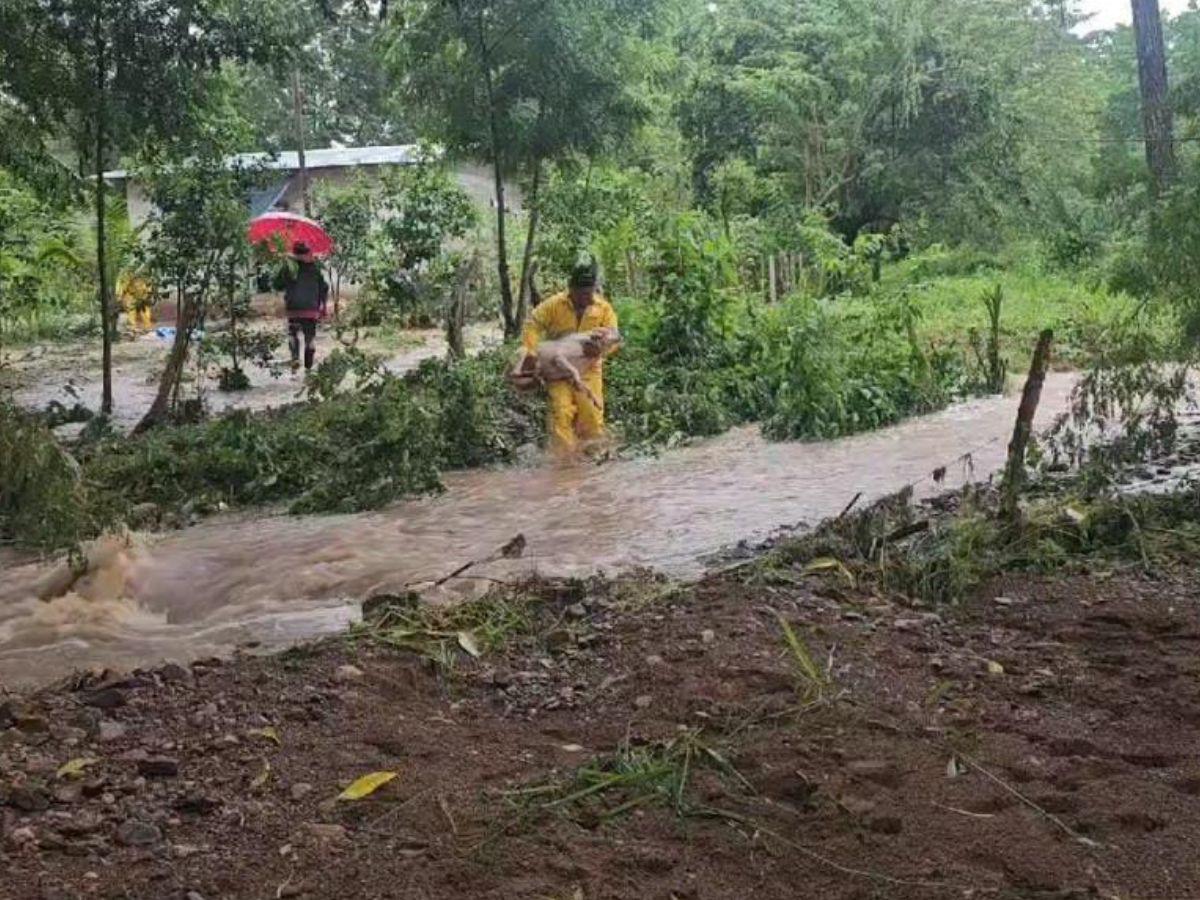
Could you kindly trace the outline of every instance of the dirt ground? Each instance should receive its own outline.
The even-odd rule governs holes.
[[[684,587],[646,578],[543,590],[525,636],[477,659],[460,649],[430,659],[368,640],[333,639],[276,656],[90,676],[0,705],[0,896],[7,898],[507,898],[701,900],[744,898],[1188,898],[1200,896],[1200,580],[1194,573],[1159,581],[1127,572],[1065,578],[1011,577],[992,584],[970,605],[933,611],[854,593],[833,575],[747,569]],[[398,777],[363,800],[335,800],[355,778],[374,771],[397,771]],[[816,677],[801,675],[803,656],[787,651],[780,616],[809,650]]]

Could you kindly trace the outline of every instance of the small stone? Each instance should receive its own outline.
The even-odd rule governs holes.
[[[172,662],[164,665],[157,671],[163,681],[167,683],[190,683],[193,679],[192,672],[187,668],[177,663]]]
[[[293,801],[300,802],[310,795],[314,789],[313,785],[304,782],[300,782],[292,785],[290,789],[290,795]]]
[[[149,778],[161,778],[174,777],[179,774],[179,765],[178,760],[167,757],[151,757],[137,761],[137,770],[140,775]]]
[[[114,709],[125,705],[127,701],[125,694],[115,688],[108,688],[87,693],[83,698],[83,703],[88,706],[100,709]]]
[[[634,701],[634,706],[638,709],[646,709],[652,704],[653,700],[652,695],[639,695]]]
[[[545,640],[548,647],[555,650],[564,648],[573,643],[573,637],[570,631],[564,628],[559,628],[551,631],[546,635]]]
[[[53,795],[55,802],[62,804],[69,805],[75,804],[82,798],[83,790],[82,785],[75,783],[58,785],[55,789]]]
[[[30,785],[23,785],[10,790],[8,801],[9,805],[24,812],[31,813],[45,811],[50,805],[49,795],[43,789]]]
[[[217,742],[220,746],[229,747],[235,747],[241,745],[241,741],[235,734],[225,734]]]
[[[584,619],[587,615],[587,608],[581,603],[575,603],[566,608],[565,613],[568,618],[577,619]]]
[[[185,900],[205,900],[204,896],[198,892],[194,891],[188,891],[185,895]]]
[[[276,897],[281,898],[289,898],[302,896],[306,890],[302,885],[289,883],[280,886],[276,892]]]
[[[18,847],[36,842],[36,833],[32,827],[26,826],[13,829],[8,835],[8,839],[11,844]]]
[[[919,630],[923,622],[918,619],[902,619],[894,620],[893,625],[895,630],[909,632]]]
[[[716,638],[715,630],[705,629],[701,634],[702,643],[707,644],[711,644],[715,642]]]
[[[657,666],[665,664],[662,656],[655,654],[645,656],[645,663],[650,666]]]
[[[336,681],[343,683],[348,683],[360,681],[365,677],[365,673],[359,668],[353,665],[346,664],[338,667],[335,672],[334,677]]]
[[[160,829],[152,824],[136,820],[130,820],[123,823],[118,827],[116,835],[117,841],[124,846],[133,847],[142,847],[154,845],[162,840],[162,833]]]
[[[128,730],[126,726],[119,722],[108,720],[104,720],[99,723],[98,732],[98,739],[102,742],[110,742],[118,740],[124,737]]]

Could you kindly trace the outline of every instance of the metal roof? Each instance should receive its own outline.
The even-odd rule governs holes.
[[[415,144],[403,145],[350,148],[314,149],[305,152],[306,169],[313,170],[332,168],[347,168],[360,166],[407,165],[416,163],[420,157],[420,146]],[[299,169],[299,155],[297,151],[283,151],[277,154],[260,153],[242,153],[229,158],[229,165],[260,163],[267,170],[295,171]],[[111,180],[123,180],[129,177],[128,170],[121,169],[103,173],[105,178]]]

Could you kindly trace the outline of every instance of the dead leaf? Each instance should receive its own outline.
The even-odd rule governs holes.
[[[80,778],[85,774],[84,770],[89,766],[96,764],[98,760],[94,758],[74,758],[65,763],[58,769],[56,774],[58,778]]]
[[[1005,675],[1005,668],[999,663],[995,661],[989,660],[987,663],[987,671],[989,675],[996,676]]]
[[[460,647],[472,657],[477,658],[481,656],[482,652],[479,647],[477,640],[473,632],[465,630],[457,632],[457,640]]]
[[[831,571],[835,572],[843,576],[852,586],[855,582],[854,574],[838,559],[833,557],[819,557],[806,564],[802,571],[803,575],[808,575]]]
[[[271,774],[271,767],[269,761],[263,758],[263,767],[261,771],[251,782],[249,786],[250,790],[255,791],[262,788],[269,781]]]
[[[258,737],[271,742],[281,747],[281,739],[277,730],[274,727],[268,726],[257,729],[253,729],[248,732],[249,736],[254,737]]]
[[[392,771],[380,771],[367,774],[357,779],[338,795],[337,800],[353,801],[367,797],[397,777],[399,773]]]

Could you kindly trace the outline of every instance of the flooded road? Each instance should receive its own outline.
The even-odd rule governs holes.
[[[377,513],[326,517],[224,518],[163,536],[135,537],[130,547],[111,542],[96,552],[97,566],[69,592],[47,603],[38,599],[54,572],[48,566],[8,566],[0,575],[0,684],[42,682],[80,667],[136,665],[225,653],[248,641],[270,648],[337,629],[354,618],[361,598],[446,575],[468,560],[484,557],[519,532],[529,540],[525,559],[489,566],[475,574],[497,577],[523,572],[574,574],[647,565],[679,576],[700,572],[703,557],[743,539],[763,538],[780,527],[834,516],[861,490],[864,503],[916,481],[918,496],[984,477],[1000,467],[1018,402],[1016,396],[975,400],[880,431],[824,443],[768,443],[751,427],[657,457],[567,468],[545,466],[459,473],[448,477],[445,495],[401,503]],[[1057,373],[1047,379],[1038,423],[1044,425],[1066,405],[1074,377]],[[928,474],[943,464],[950,466],[944,487],[934,485]],[[455,581],[460,593],[486,587],[487,581]],[[964,453],[973,453],[973,474],[953,462]]]

